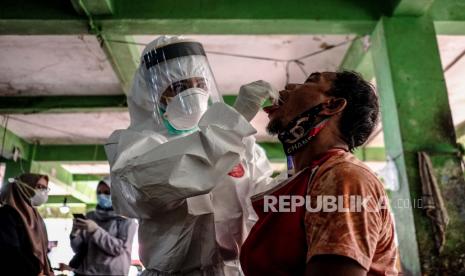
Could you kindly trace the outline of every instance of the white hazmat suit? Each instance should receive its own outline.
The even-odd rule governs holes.
[[[114,131],[105,147],[111,168],[113,205],[116,212],[126,216],[139,219],[139,251],[142,262],[146,269],[144,275],[241,275],[238,261],[239,249],[253,223],[253,212],[248,197],[258,188],[269,183],[272,170],[264,152],[255,142],[253,135],[255,131],[243,115],[220,101],[215,82],[201,44],[180,38],[163,36],[152,42],[144,49],[140,66],[135,74],[132,87],[127,99],[131,120],[129,129]],[[268,94],[272,92],[270,86],[258,81],[251,91],[259,87],[262,95],[257,103]],[[236,105],[244,106],[251,99],[239,96]],[[244,107],[243,114],[250,118],[250,109]],[[209,104],[205,99],[205,94],[209,97]]]

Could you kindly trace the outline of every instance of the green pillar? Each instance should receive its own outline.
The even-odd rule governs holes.
[[[373,61],[380,98],[386,148],[387,154],[396,161],[400,184],[399,190],[391,193],[391,201],[394,212],[402,262],[407,275],[452,275],[465,270],[465,237],[463,233],[465,226],[465,188],[462,170],[459,163],[459,158],[452,153],[457,151],[454,127],[452,122],[446,87],[441,65],[433,23],[429,17],[404,17],[382,18],[375,28],[372,39],[372,47]],[[430,151],[434,168],[450,219],[446,234],[446,244],[439,254],[435,248],[432,225],[422,208],[396,208],[399,199],[408,199],[412,202],[422,197],[417,158],[417,151]]]

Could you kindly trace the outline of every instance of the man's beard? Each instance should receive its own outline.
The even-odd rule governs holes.
[[[271,135],[277,135],[285,130],[285,127],[281,120],[278,119],[280,118],[274,118],[276,119],[271,119],[266,128],[268,133]]]

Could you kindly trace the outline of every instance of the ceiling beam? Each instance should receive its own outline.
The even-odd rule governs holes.
[[[107,95],[97,96],[83,95],[81,96],[0,96],[0,114],[19,114],[42,113],[55,113],[78,112],[110,111],[119,110],[124,110],[127,108],[126,95]],[[223,95],[223,99],[225,103],[231,106],[233,105],[238,95]],[[268,100],[263,104],[266,105],[271,104]]]
[[[370,39],[367,35],[354,40],[351,44],[339,66],[339,70],[346,70],[359,72],[366,80],[371,80],[374,75],[371,53],[369,48],[370,46]]]
[[[101,26],[97,26],[94,21],[95,16],[103,15],[107,16],[113,14],[114,9],[113,0],[71,0],[73,6],[77,13],[85,15],[89,22],[90,31],[96,35],[100,41],[104,51],[114,70],[120,82],[120,84],[125,94],[128,94],[131,84],[133,76],[138,66],[140,55],[140,53],[131,36],[123,35],[112,35],[101,32]]]
[[[369,44],[368,46],[366,37],[360,37],[354,40],[353,40],[351,44],[345,54],[338,69],[352,70],[356,70],[362,60],[368,52],[369,48]]]
[[[36,145],[34,161],[47,162],[89,162],[102,161],[106,162],[107,160],[104,150],[103,145]],[[385,159],[384,148],[360,148],[353,153],[362,160],[369,161],[384,161]],[[273,161],[285,161],[285,157],[281,143],[275,142],[259,142],[258,144],[264,148],[268,158]],[[76,180],[88,180],[88,177],[81,178],[77,175]],[[94,180],[94,176],[89,179]]]
[[[89,5],[93,1],[83,0],[88,10],[93,16],[93,20],[98,30],[104,33],[110,33],[123,35],[144,34],[184,33],[219,34],[281,34],[285,33],[306,34],[347,34],[351,33],[364,34],[371,32],[382,12],[382,6],[370,0],[336,0],[318,1],[311,3],[304,1],[282,1],[278,0],[258,1],[238,0],[234,1],[224,0],[201,2],[185,0],[180,0],[175,3],[171,0],[148,1],[144,0],[114,0],[111,5],[113,14],[98,15]],[[0,14],[0,34],[40,34],[61,33],[66,34],[87,32],[89,23],[85,14],[79,14],[73,6],[71,1],[42,1],[40,4],[33,0],[16,1],[12,0],[4,0]]]
[[[92,174],[73,174],[73,181],[100,181],[103,177],[104,176]]]
[[[34,145],[35,151],[34,157],[34,161],[43,162],[47,161],[48,162],[66,161],[75,162],[106,161],[108,161],[104,150],[103,145]]]
[[[465,13],[463,12],[465,9],[465,1],[461,0],[436,0],[432,5],[429,11],[430,14],[433,19],[435,28],[436,34],[447,35],[465,35]]]
[[[105,154],[103,145],[36,145],[34,161],[41,162],[95,162],[101,161],[106,162],[107,158]],[[265,150],[269,159],[272,160],[285,160],[285,156],[282,150],[282,147],[280,143],[270,143],[266,142],[264,143],[259,143]],[[82,178],[83,177],[76,176],[76,180],[81,181],[85,181],[90,180],[86,177]]]
[[[458,124],[455,128],[456,132],[456,136],[458,140],[459,139],[465,136],[465,121],[462,121],[462,122]]]
[[[136,45],[130,43],[134,43],[132,36],[118,35],[111,35],[103,34],[101,37],[102,42],[104,51],[108,58],[114,70],[120,81],[121,86],[126,95],[127,95],[132,84],[132,80],[135,73],[139,65],[140,53]]]
[[[160,0],[155,2],[142,0],[127,1],[123,0],[115,0],[115,13],[110,17],[94,17],[95,22],[105,32],[124,34],[182,34],[186,33],[219,34],[281,34],[285,33],[304,34],[346,34],[350,33],[365,34],[370,33],[382,12],[383,5],[367,0],[336,0],[318,1],[310,3],[303,1],[290,1],[270,0],[264,1],[232,0],[221,0],[202,3],[186,0],[180,0],[174,5],[172,0]]]
[[[404,16],[420,16],[425,14],[431,6],[434,1],[435,0],[400,0],[396,7],[395,6],[394,13],[393,13],[396,17],[397,15]]]
[[[112,95],[94,96],[84,95],[82,96],[0,96],[0,114],[19,114],[42,113],[55,113],[78,112],[109,111],[124,110],[127,108],[126,95]],[[225,103],[231,106],[233,105],[238,95],[223,95],[223,99]],[[270,103],[268,100],[265,105]]]
[[[125,95],[113,95],[97,96],[83,95],[81,96],[35,96],[31,97],[23,96],[16,97],[12,96],[4,97],[0,97],[0,114],[14,114],[19,113],[23,114],[34,113],[44,113],[81,112],[102,111],[102,109],[111,110],[125,109],[127,106]]]
[[[67,204],[72,203],[85,203],[83,204],[87,203],[77,198],[72,194],[70,195],[49,195],[46,204],[63,204],[65,197],[67,200]]]
[[[88,24],[87,20],[81,19],[40,19],[36,18],[26,19],[12,19],[0,18],[0,35],[63,35],[86,34],[88,33]]]
[[[249,35],[296,34],[367,34],[374,28],[376,21],[368,19],[362,19],[358,20],[354,19],[348,20],[344,19],[336,20],[320,20],[316,18],[284,18],[258,19],[248,18],[244,19],[240,18],[213,18],[185,19],[180,18],[170,19],[114,19],[96,20],[101,25],[104,32],[120,34],[150,35],[167,34],[214,34]]]
[[[111,111],[119,110],[123,111],[127,109],[126,96],[122,95],[110,95],[108,96],[48,96],[28,97],[24,96],[18,97],[0,97],[0,114],[19,114],[42,113],[57,113],[76,112]],[[5,132],[5,128],[0,126],[0,151],[4,136],[5,138],[3,157],[8,159],[12,157],[12,154],[15,147],[20,150],[23,159],[28,159],[30,146],[27,141],[16,135],[9,130]],[[359,50],[352,50],[356,46],[351,46],[348,51],[355,54],[347,53],[339,68],[361,72],[366,79],[370,79],[372,72],[361,68],[366,68],[366,66],[359,63],[358,67],[353,57],[362,57],[362,64],[367,58],[362,56]],[[465,121],[455,126],[456,132],[458,138],[465,136]],[[223,101],[232,107],[238,95],[223,95]],[[264,104],[265,106],[271,103],[267,100]],[[371,59],[370,57],[370,68],[372,68]],[[371,56],[369,52],[365,55]]]
[[[2,7],[0,10],[0,34],[5,35],[9,34],[13,35],[56,34],[81,34],[88,33],[88,22],[86,18],[77,14],[69,1],[52,1],[16,0],[2,0]]]
[[[109,15],[113,14],[114,10],[114,5],[112,0],[71,0],[71,3],[73,7],[79,14],[83,15],[87,13],[89,13],[93,15]]]
[[[384,147],[359,147],[354,151],[354,155],[359,159],[363,161],[382,162],[386,160],[386,155]],[[259,142],[258,144],[265,150],[267,156],[270,161],[281,161],[285,162],[286,158],[281,143],[277,142]]]
[[[434,24],[436,31],[437,35],[465,35],[465,21],[435,21]]]
[[[68,186],[72,186],[72,180],[73,182],[72,174],[66,170],[57,163],[53,163],[51,162],[47,163],[43,162],[36,162],[32,161],[31,167],[30,171],[33,173],[40,173],[45,174],[51,177],[52,177],[59,182]]]
[[[179,0],[174,3],[170,0],[147,1],[143,0],[131,0],[98,1],[82,0],[94,15],[93,20],[99,32],[126,35],[144,34],[148,35],[163,34],[327,34],[369,34],[381,16],[393,12],[392,1],[352,0],[300,1],[294,0],[286,1],[276,0],[260,1],[238,0],[199,1]],[[24,35],[31,34],[81,34],[89,32],[89,22],[87,16],[77,13],[71,1],[3,0],[0,12],[0,34]],[[429,10],[439,34],[465,34],[465,14],[462,12],[465,8],[464,0],[441,0],[434,2]],[[430,5],[431,0],[403,0],[398,7],[398,12],[411,13],[423,10],[422,4]],[[97,7],[92,7],[93,1]]]

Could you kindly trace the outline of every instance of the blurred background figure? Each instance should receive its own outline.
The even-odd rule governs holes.
[[[109,178],[105,178],[97,185],[97,199],[98,203],[95,211],[91,211],[85,216],[81,214],[74,214],[73,227],[70,236],[72,249],[76,254],[68,265],[73,268],[76,275],[128,275],[131,258],[131,251],[133,239],[137,226],[135,221],[115,214],[112,206],[111,195],[111,183]]]
[[[44,175],[27,173],[20,176],[5,183],[0,193],[0,265],[2,275],[54,275],[47,256],[48,250],[48,240],[46,228],[44,222],[36,208],[46,202],[48,198],[48,176]]]

